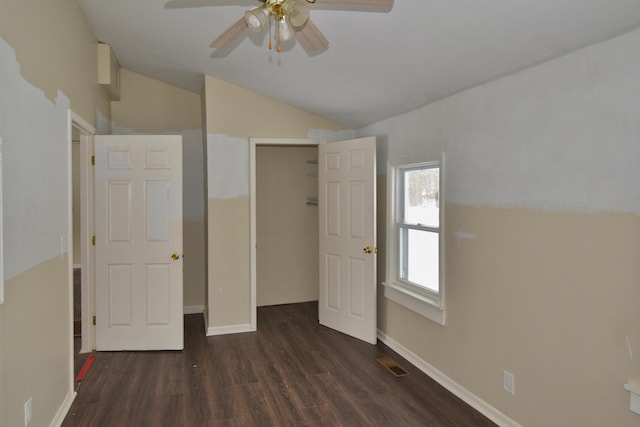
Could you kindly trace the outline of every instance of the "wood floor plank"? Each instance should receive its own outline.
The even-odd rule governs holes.
[[[202,315],[185,315],[185,349],[181,351],[149,352],[99,352],[78,390],[78,394],[63,423],[63,427],[176,426],[194,427],[209,426],[343,426],[347,427],[392,426],[457,426],[482,427],[495,425],[381,343],[373,346],[317,324],[317,302],[260,308],[258,312],[258,332],[210,337],[205,336]],[[409,376],[397,378],[376,362],[376,358],[389,356],[409,372]]]

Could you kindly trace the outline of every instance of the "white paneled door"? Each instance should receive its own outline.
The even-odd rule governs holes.
[[[103,351],[126,350],[174,350],[183,348],[183,319],[182,198],[182,142],[180,136],[95,136],[95,241],[96,325],[96,348]]]
[[[371,137],[354,140],[319,145],[319,250],[320,254],[319,265],[320,284],[319,301],[319,320],[321,324],[373,344],[377,343],[376,304],[376,251],[375,138]]]

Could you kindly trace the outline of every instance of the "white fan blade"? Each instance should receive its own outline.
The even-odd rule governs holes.
[[[213,41],[210,45],[211,48],[217,48],[215,49],[223,48],[227,46],[237,39],[243,33],[247,26],[244,16],[232,25]]]
[[[303,48],[310,54],[318,53],[328,48],[329,42],[314,23],[309,19],[303,28],[296,32],[296,38]]]
[[[385,12],[390,11],[393,6],[394,0],[316,0],[314,6],[315,8],[324,9],[337,9],[352,10],[375,11]]]

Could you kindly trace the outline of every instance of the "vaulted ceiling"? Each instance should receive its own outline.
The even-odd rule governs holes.
[[[202,86],[202,75],[207,74],[330,119],[349,128],[358,128],[414,109],[465,89],[607,39],[640,26],[640,0],[397,0],[389,12],[331,9],[320,0],[311,7],[311,18],[330,42],[327,50],[311,56],[294,40],[283,43],[281,53],[268,49],[269,31],[257,34],[248,31],[229,49],[211,49],[208,44],[243,15],[244,11],[261,3],[247,0],[78,0],[99,40],[111,45],[122,67],[200,93]]]

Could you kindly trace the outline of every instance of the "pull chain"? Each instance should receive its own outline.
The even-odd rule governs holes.
[[[271,50],[273,46],[272,43],[272,18],[273,17],[269,16],[269,42],[268,46],[270,50]]]
[[[272,37],[272,25],[275,25],[275,39],[277,44],[276,47],[277,52],[281,52],[282,48],[281,49],[280,38],[280,32],[278,23],[275,16],[271,15],[269,18],[269,42],[268,46],[270,50],[273,48]]]
[[[280,37],[280,31],[279,26],[280,28],[279,22],[274,18],[276,29],[275,27],[276,35],[277,49],[276,47],[277,52],[281,52]]]

